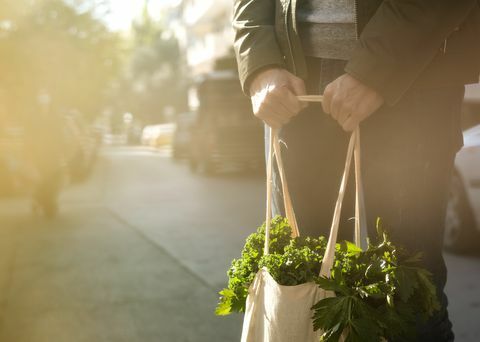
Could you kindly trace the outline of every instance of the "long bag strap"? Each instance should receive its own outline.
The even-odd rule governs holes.
[[[267,161],[267,179],[266,184],[267,188],[266,211],[266,221],[264,255],[269,254],[270,231],[271,227],[272,211],[272,207],[273,171],[273,157],[275,156],[281,183],[286,217],[292,230],[292,237],[297,237],[300,235],[289,191],[282,159],[280,145],[278,135],[278,131],[269,127],[269,143]]]
[[[325,277],[330,277],[331,271],[334,261],[335,248],[337,240],[342,208],[348,180],[352,159],[353,158],[355,162],[355,185],[356,189],[355,198],[355,244],[360,248],[361,240],[361,227],[366,227],[366,219],[363,189],[361,178],[360,134],[360,129],[357,127],[350,137],[346,161],[339,192],[338,198],[336,202],[329,238],[321,267],[320,276]]]
[[[329,239],[329,244],[325,253],[324,262],[327,260],[328,272],[324,275],[329,275],[333,262],[335,248],[338,232],[343,201],[353,154],[355,159],[356,190],[355,213],[355,244],[360,247],[361,241],[361,226],[365,228],[365,208],[363,194],[363,188],[361,179],[360,148],[360,130],[358,127],[351,136],[347,153],[347,158],[338,198],[336,204]],[[278,131],[269,127],[269,144],[267,160],[267,175],[266,222],[264,255],[269,254],[270,231],[271,227],[272,211],[273,167],[273,156],[275,158],[279,172],[283,195],[285,211],[287,219],[292,229],[292,237],[296,237],[300,235],[289,191],[282,159],[281,150],[278,135]]]

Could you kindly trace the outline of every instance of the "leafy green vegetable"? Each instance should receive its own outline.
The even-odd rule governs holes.
[[[289,244],[285,246],[282,253],[272,253],[261,258],[259,264],[260,268],[266,267],[274,279],[280,284],[290,286],[297,285],[313,281],[318,277],[326,245],[326,241],[323,237],[318,239],[307,237],[299,237],[290,240]]]
[[[314,328],[323,331],[321,341],[338,341],[341,335],[346,342],[361,341],[381,341],[383,337],[388,340],[394,337],[406,340],[411,340],[419,314],[425,319],[439,309],[435,288],[431,281],[431,274],[421,267],[421,254],[412,255],[393,245],[379,223],[377,225],[378,243],[368,243],[368,248],[364,251],[347,240],[337,244],[334,263],[330,278],[319,278],[320,269],[326,247],[325,237],[305,237],[291,238],[291,230],[285,218],[276,217],[271,221],[270,244],[270,254],[263,256],[265,224],[247,238],[241,257],[233,261],[228,273],[229,280],[228,287],[220,292],[220,301],[216,310],[216,315],[227,315],[233,312],[244,312],[249,287],[259,269],[265,267],[276,281],[282,285],[297,285],[314,281],[323,289],[335,292],[336,297],[322,299],[312,308],[314,312],[313,321]]]
[[[227,315],[233,312],[245,312],[246,299],[248,295],[248,289],[259,269],[259,265],[262,258],[265,240],[265,223],[257,231],[249,236],[242,251],[241,258],[233,260],[230,268],[227,273],[229,278],[228,287],[220,292],[221,298],[216,310],[216,315]],[[290,243],[291,237],[291,229],[286,219],[278,216],[271,220],[270,241],[269,247],[271,255],[277,255],[282,254],[286,246]]]
[[[420,254],[411,255],[404,250],[394,246],[378,223],[378,229],[379,244],[369,243],[366,251],[362,251],[347,242],[343,242],[337,246],[336,257],[330,278],[317,279],[317,283],[321,287],[335,292],[337,297],[320,300],[313,308],[314,312],[313,322],[314,328],[323,330],[322,341],[338,341],[338,331],[342,332],[345,341],[379,341],[383,338],[390,339],[394,337],[406,340],[411,340],[414,333],[415,324],[419,314],[425,319],[439,309],[435,288],[431,282],[431,274],[420,266],[421,258]],[[335,317],[333,321],[325,317],[327,312]]]

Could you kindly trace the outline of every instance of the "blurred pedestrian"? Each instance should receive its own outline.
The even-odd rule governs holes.
[[[252,99],[254,114],[272,127],[281,128],[280,135],[286,146],[283,151],[286,173],[301,233],[309,235],[327,234],[343,166],[349,133],[361,123],[364,185],[369,234],[373,236],[377,217],[381,217],[394,242],[407,248],[412,252],[423,251],[425,265],[433,274],[443,308],[428,322],[418,327],[418,341],[453,341],[452,327],[447,314],[447,300],[443,291],[446,281],[446,269],[442,254],[442,245],[446,205],[455,154],[461,146],[460,108],[464,92],[464,84],[478,82],[480,70],[480,6],[478,0],[365,0],[236,0],[234,14],[235,46],[243,89]],[[307,109],[295,96],[307,94],[325,94],[322,105],[310,105]],[[281,203],[281,193],[276,180],[275,203]],[[275,213],[282,213],[282,208],[276,204]]]
[[[27,153],[29,163],[33,168],[36,176],[33,185],[33,204],[34,210],[42,210],[46,217],[51,218],[55,217],[58,211],[58,199],[62,186],[63,182],[65,158],[65,148],[63,120],[51,104],[48,95],[44,94],[38,97],[40,105],[26,117],[24,121],[25,129],[25,149]]]

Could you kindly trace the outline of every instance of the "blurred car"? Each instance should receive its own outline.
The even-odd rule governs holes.
[[[142,134],[141,141],[143,145],[154,147],[165,147],[171,145],[175,129],[175,123],[165,123],[167,124],[149,125],[144,127]]]
[[[236,72],[228,70],[211,72],[197,81],[196,85],[198,100],[198,107],[196,120],[192,128],[192,135],[189,160],[192,171],[202,170],[207,173],[214,173],[220,168],[227,165],[234,165],[239,166],[243,169],[249,168],[258,169],[264,165],[264,151],[263,124],[252,115],[250,101],[242,92]]]
[[[126,134],[117,134],[105,133],[102,138],[102,142],[104,145],[115,146],[119,146],[126,145],[128,142],[128,138]]]
[[[447,207],[446,226],[444,242],[446,249],[453,252],[468,252],[473,250],[480,242],[480,124],[469,129],[464,132],[464,146],[457,155],[455,162],[455,170],[452,181],[449,201]]]
[[[185,112],[177,115],[176,120],[176,126],[173,138],[172,149],[172,155],[174,159],[181,159],[189,157],[192,135],[192,128],[194,124],[195,120],[195,112]]]

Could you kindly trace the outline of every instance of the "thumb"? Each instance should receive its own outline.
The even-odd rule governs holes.
[[[306,95],[306,91],[305,84],[303,80],[293,75],[290,75],[289,81],[289,85],[293,93],[298,96],[299,95]]]

